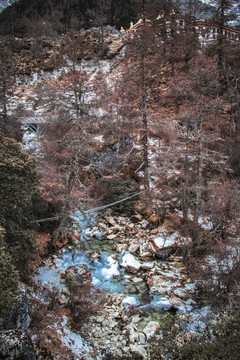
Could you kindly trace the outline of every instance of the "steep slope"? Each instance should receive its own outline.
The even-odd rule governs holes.
[[[135,21],[138,10],[134,1],[118,1],[112,0],[101,2],[89,0],[85,1],[81,0],[75,1],[71,0],[67,1],[45,0],[47,1],[36,0],[32,1],[26,0],[20,0],[4,10],[0,15],[1,31],[2,34],[11,34],[13,30],[16,36],[22,36],[27,34],[32,26],[30,21],[50,21],[53,25],[55,23],[54,30],[61,32],[65,31],[70,28],[80,29],[82,27],[100,26],[109,24],[119,27],[124,26],[128,26],[131,20]]]
[[[197,303],[191,299],[193,286],[189,279],[190,273],[201,285],[195,294],[196,300],[222,309],[229,303],[238,305],[239,263],[239,160],[236,150],[239,146],[239,42],[225,41],[221,52],[217,41],[203,48],[190,28],[178,32],[177,20],[172,13],[170,32],[166,31],[165,22],[161,20],[153,26],[146,21],[139,26],[123,33],[111,28],[72,31],[63,36],[39,34],[34,38],[7,40],[6,45],[11,45],[9,54],[1,64],[6,64],[1,73],[3,80],[14,79],[13,73],[17,71],[16,82],[5,82],[8,91],[2,92],[4,115],[10,126],[13,117],[25,127],[24,148],[38,157],[38,167],[43,193],[60,219],[52,237],[52,244],[57,248],[65,248],[70,241],[74,245],[62,250],[59,257],[54,255],[45,261],[46,268],[40,270],[39,280],[45,271],[47,283],[60,285],[56,293],[37,286],[32,297],[32,315],[31,333],[37,335],[58,357],[62,345],[77,354],[87,351],[77,333],[70,331],[67,326],[79,327],[81,323],[81,303],[79,299],[79,290],[71,285],[76,276],[83,288],[91,278],[95,286],[102,286],[106,290],[109,283],[118,288],[123,276],[127,289],[115,295],[108,295],[101,314],[89,316],[89,323],[82,328],[94,342],[94,358],[104,359],[106,350],[108,356],[132,353],[147,358],[148,339],[159,327],[157,315],[145,324],[144,319],[146,302],[165,310],[179,311],[185,322]],[[87,229],[81,229],[70,221],[69,213],[75,212],[78,223],[88,222],[77,210],[91,213],[97,207],[99,211],[99,223],[91,223]],[[198,310],[193,315],[200,314],[204,321],[198,320],[202,327],[207,318]],[[83,263],[82,249],[84,245],[88,251]],[[136,196],[131,201],[125,202],[132,195]],[[138,312],[139,298],[142,306]],[[190,321],[190,327],[197,327]],[[48,277],[52,270],[53,278]]]

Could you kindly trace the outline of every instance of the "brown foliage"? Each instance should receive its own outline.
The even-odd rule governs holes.
[[[211,256],[209,256],[203,260],[199,261],[195,261],[194,267],[195,267],[195,277],[197,280],[196,293],[196,297],[199,302],[207,303],[214,308],[226,308],[229,312],[233,312],[239,309],[240,291],[239,281],[240,271],[240,257],[237,242],[233,242],[226,245],[220,244],[219,246],[215,246]]]
[[[237,235],[238,227],[239,227],[238,223],[239,205],[239,186],[236,180],[229,180],[222,183],[223,184],[212,185],[212,187],[209,187],[210,191],[209,205],[209,211],[213,225],[215,236],[219,239],[226,239],[230,236]]]
[[[94,289],[90,282],[87,282],[83,284],[78,284],[75,282],[69,285],[70,294],[68,305],[69,309],[70,307],[73,328],[80,329],[83,324],[87,321],[89,317],[99,312],[104,304],[105,300],[104,296],[98,291]]]
[[[46,316],[48,312],[59,307],[59,289],[56,287],[47,288],[43,289],[40,285],[35,283],[33,286],[36,296],[33,296],[30,301],[30,316],[31,320],[30,324],[30,328],[35,329],[40,329],[46,326],[45,325]]]

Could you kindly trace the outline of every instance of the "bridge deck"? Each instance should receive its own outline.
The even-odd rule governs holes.
[[[27,117],[23,118],[20,118],[20,123],[28,130],[37,134],[37,135],[41,135],[45,132],[49,125],[49,123],[45,118],[41,117]]]

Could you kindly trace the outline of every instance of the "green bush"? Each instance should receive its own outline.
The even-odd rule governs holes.
[[[16,298],[15,294],[18,289],[18,281],[19,279],[18,272],[12,263],[12,260],[10,255],[6,250],[4,239],[4,229],[0,228],[0,322],[4,319],[11,309],[15,302]]]

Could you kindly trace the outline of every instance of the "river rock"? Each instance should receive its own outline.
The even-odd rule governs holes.
[[[125,252],[122,257],[120,264],[120,266],[121,266],[131,272],[136,272],[140,269],[141,265],[141,264],[131,253],[127,252]]]
[[[147,357],[147,352],[143,345],[138,345],[132,344],[131,346],[130,344],[130,349],[131,353],[139,357],[144,360],[145,360],[149,357]]]
[[[60,305],[64,305],[64,306],[68,304],[69,300],[69,297],[63,294],[62,293],[58,300]]]
[[[100,259],[101,259],[101,254],[93,250],[91,250],[87,252],[86,255],[91,261],[93,263],[95,260]]]
[[[146,229],[149,225],[149,222],[148,221],[144,219],[144,220],[141,221],[141,225],[142,229]]]
[[[126,297],[122,300],[122,303],[125,305],[138,306],[140,303],[136,295],[130,295]]]
[[[154,263],[150,262],[144,262],[141,266],[142,269],[147,270],[149,271],[153,269],[154,265]]]
[[[107,223],[113,226],[115,226],[117,224],[116,220],[112,217],[107,217],[106,219]]]
[[[62,237],[56,241],[56,247],[59,249],[63,248],[67,243],[68,245],[69,238],[68,240],[67,236],[64,236]]]
[[[101,324],[105,319],[106,318],[102,315],[100,316],[96,316],[95,319],[96,323],[100,323]]]
[[[116,249],[117,252],[120,253],[125,250],[127,250],[128,247],[127,244],[117,244]]]
[[[116,234],[111,234],[106,236],[108,240],[112,240],[116,239],[118,235]]]
[[[105,231],[107,229],[107,225],[105,223],[101,222],[101,224],[100,222],[98,226],[101,232],[101,230]]]
[[[154,228],[156,229],[151,230],[150,234],[153,235],[157,235],[159,230],[157,229],[159,228]]]
[[[98,239],[101,239],[103,236],[104,234],[105,233],[98,230],[96,230],[93,232],[93,236]]]
[[[108,297],[109,302],[115,305],[115,306],[119,306],[117,307],[121,306],[123,298],[127,296],[124,294],[109,294]]]
[[[152,300],[151,304],[165,310],[169,310],[173,307],[169,299],[165,297],[157,296],[159,295],[154,295],[154,299]]]
[[[128,231],[129,229],[130,231],[134,229],[135,225],[132,223],[128,223],[126,226]]]
[[[138,251],[140,245],[138,244],[133,243],[129,246],[128,250],[129,252],[134,254],[135,253]]]
[[[142,317],[138,314],[134,315],[133,315],[131,319],[131,324],[138,324],[142,319]]]
[[[131,218],[132,221],[135,222],[141,221],[143,217],[142,216],[141,214],[135,214],[137,215],[132,215]]]
[[[152,257],[152,253],[148,247],[148,243],[147,243],[140,245],[140,258],[142,259],[146,259],[146,260],[150,258],[148,257]]]
[[[144,333],[142,332],[141,331],[138,335],[138,344],[145,344],[146,342],[146,337]]]
[[[131,329],[129,333],[129,340],[130,344],[138,343],[139,340],[138,333],[132,329]]]
[[[86,284],[90,282],[91,282],[91,273],[89,270],[88,266],[85,264],[77,264],[68,267],[65,272],[65,279],[66,277],[75,278],[73,279],[81,284]]]
[[[134,277],[133,276],[132,281],[135,285],[139,285],[139,284],[143,283],[144,280],[142,278],[138,277]]]
[[[170,290],[171,291],[173,286],[173,282],[164,278],[164,276],[157,275],[153,275],[147,282],[147,283],[150,288],[151,292],[157,292],[161,294],[168,294]]]
[[[151,238],[149,243],[148,244],[149,250],[156,256],[162,259],[166,259],[167,258],[175,252],[177,247],[177,243],[176,240],[178,236],[176,232],[170,236],[166,236],[165,232],[161,235],[156,237]]]
[[[160,328],[159,323],[154,321],[150,321],[143,330],[143,333],[146,335],[147,339],[148,339],[153,336],[155,335],[156,331]]]
[[[174,289],[173,290],[173,294],[179,298],[183,300],[187,299],[189,296],[189,292],[185,289],[181,287]]]
[[[159,222],[159,216],[156,214],[152,214],[149,218],[148,220],[152,223],[155,224]]]
[[[111,328],[109,329],[113,329],[117,326],[117,322],[113,319],[108,319],[110,318],[106,319],[102,322],[102,327],[106,327],[107,329]]]
[[[121,315],[119,311],[116,311],[116,309],[113,309],[113,311],[109,311],[110,316],[117,319],[121,317]]]

